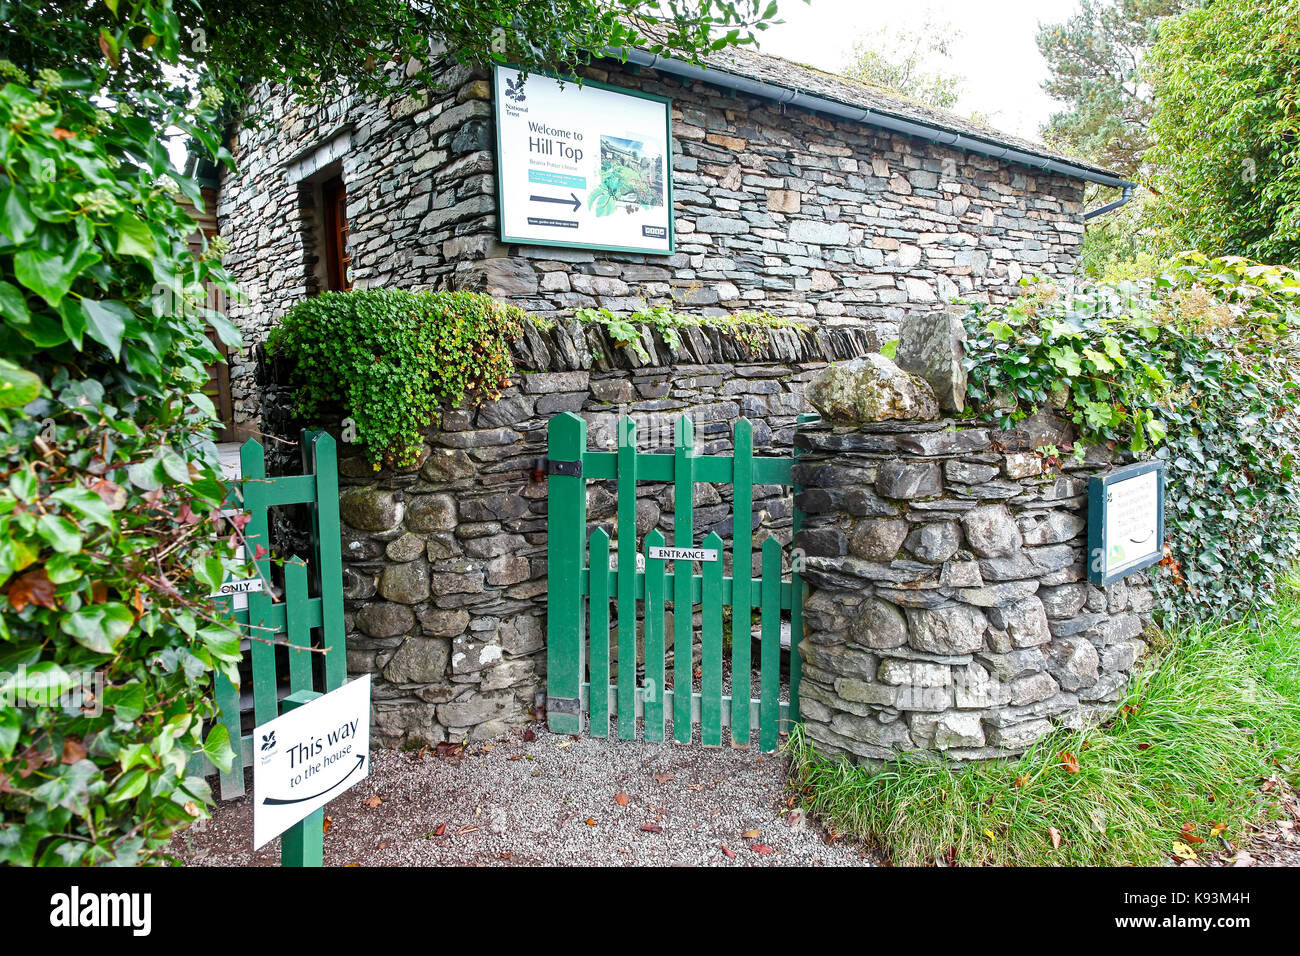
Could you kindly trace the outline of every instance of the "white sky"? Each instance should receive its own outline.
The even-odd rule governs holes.
[[[1038,126],[1063,105],[1049,98],[1040,87],[1049,74],[1034,40],[1038,24],[1063,22],[1078,9],[1076,0],[810,0],[779,0],[778,19],[785,21],[761,34],[759,50],[837,73],[848,63],[856,40],[883,26],[916,30],[926,22],[927,12],[934,23],[947,23],[960,34],[952,43],[948,69],[964,77],[956,111],[968,114],[977,110],[988,115],[993,126],[1036,141]]]

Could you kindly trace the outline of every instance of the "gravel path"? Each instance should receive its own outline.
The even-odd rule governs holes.
[[[446,745],[423,753],[374,751],[370,777],[325,808],[330,822],[324,845],[325,865],[873,865],[861,848],[828,839],[819,827],[788,810],[784,756],[759,754],[757,749],[708,748],[554,735],[537,725],[461,751]],[[277,865],[279,841],[251,852],[252,801],[245,798],[220,805],[210,820],[175,837],[171,849],[189,865]]]

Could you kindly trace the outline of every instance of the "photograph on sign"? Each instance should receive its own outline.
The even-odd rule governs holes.
[[[671,173],[672,160],[670,100],[636,92],[533,73],[524,78],[518,70],[499,66],[494,70],[501,241],[668,254],[673,252]]]
[[[254,849],[258,849],[369,775],[369,754],[371,681],[368,674],[254,729]]]

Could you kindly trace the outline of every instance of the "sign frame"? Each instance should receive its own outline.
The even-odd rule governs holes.
[[[676,251],[673,188],[673,137],[672,98],[606,83],[585,79],[581,80],[569,75],[541,69],[528,70],[528,75],[537,75],[581,87],[590,87],[665,104],[665,164],[668,249],[630,246],[620,246],[571,241],[528,238],[512,236],[507,233],[504,194],[501,130],[502,97],[497,74],[501,69],[518,70],[524,69],[512,63],[497,63],[491,69],[492,103],[492,116],[494,129],[498,239],[504,244],[512,244],[666,256],[675,255]]]
[[[1160,562],[1164,557],[1165,524],[1166,464],[1163,460],[1155,459],[1114,469],[1106,474],[1090,476],[1088,488],[1088,518],[1087,575],[1090,583],[1103,587]],[[1152,472],[1156,473],[1156,551],[1128,564],[1123,565],[1108,574],[1105,558],[1108,548],[1106,529],[1107,493],[1110,486]]]

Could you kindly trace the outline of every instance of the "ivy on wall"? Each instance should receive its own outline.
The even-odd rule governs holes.
[[[974,309],[967,316],[968,391],[973,413],[1008,428],[1043,407],[1053,407],[1075,424],[1078,437],[1072,452],[1081,458],[1088,446],[1102,444],[1167,461],[1166,522],[1170,557],[1155,575],[1160,606],[1166,615],[1231,613],[1267,599],[1279,576],[1300,554],[1300,415],[1300,272],[1232,257],[1212,259],[1196,252],[1177,256],[1170,271],[1156,280],[1095,285],[1069,293],[1042,283],[1007,307]]]
[[[514,369],[509,343],[521,334],[524,311],[475,292],[413,292],[398,290],[363,290],[322,294],[292,307],[268,338],[268,351],[290,363],[297,388],[295,410],[306,418],[315,415],[323,406],[339,402],[355,427],[356,439],[375,466],[409,466],[419,453],[424,432],[437,422],[438,409],[455,407],[465,400],[494,400],[509,383]]]

